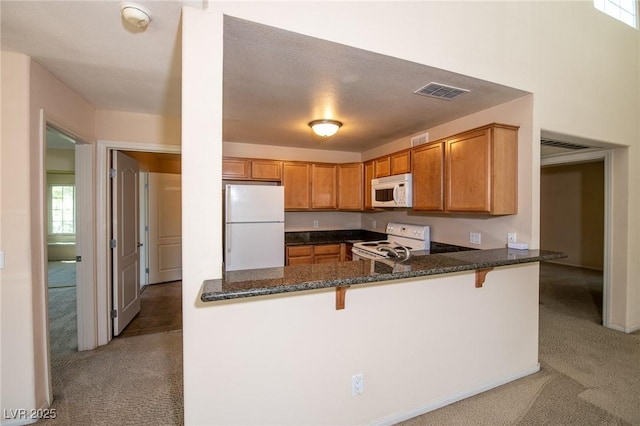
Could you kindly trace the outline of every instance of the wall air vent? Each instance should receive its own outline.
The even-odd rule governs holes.
[[[573,150],[578,150],[590,148],[589,146],[582,145],[573,143],[563,142],[545,139],[541,139],[541,145],[546,146],[558,148]]]
[[[412,137],[411,140],[411,146],[414,147],[425,143],[428,142],[429,138],[429,134],[428,132]]]
[[[446,100],[450,100],[454,98],[470,91],[470,90],[455,87],[433,82],[432,82],[413,92],[416,94]]]

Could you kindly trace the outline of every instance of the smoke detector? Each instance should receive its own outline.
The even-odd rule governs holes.
[[[146,29],[151,20],[151,14],[149,10],[140,5],[133,3],[121,3],[121,11],[123,19],[129,24],[137,28],[142,30]]]

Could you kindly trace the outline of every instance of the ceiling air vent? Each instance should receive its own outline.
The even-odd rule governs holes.
[[[420,95],[446,100],[450,100],[456,97],[465,93],[469,92],[470,90],[458,88],[451,86],[444,85],[439,83],[432,82],[414,92],[414,93]]]
[[[567,149],[572,150],[578,150],[590,148],[589,146],[582,145],[573,143],[563,142],[545,139],[541,139],[541,145],[552,147]]]

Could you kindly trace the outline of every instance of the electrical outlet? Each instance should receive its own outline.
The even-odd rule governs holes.
[[[352,378],[352,396],[359,395],[357,394],[362,394],[364,390],[363,377],[363,373],[358,373],[360,374],[353,375]]]
[[[318,220],[314,220],[313,223],[313,228],[319,228],[319,222]]]
[[[470,235],[470,243],[475,244],[481,244],[481,233],[476,233],[472,232],[468,235]]]
[[[507,235],[507,242],[509,243],[516,242],[516,233],[514,232],[509,232]]]
[[[377,227],[377,221],[375,220],[373,220],[373,228],[376,229]]]

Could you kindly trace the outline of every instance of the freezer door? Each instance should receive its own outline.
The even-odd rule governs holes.
[[[225,255],[225,269],[228,271],[274,267],[284,266],[284,223],[243,223],[227,224],[226,228]]]
[[[284,186],[238,185],[226,185],[225,191],[226,195],[226,222],[231,223],[256,222],[284,222]]]

